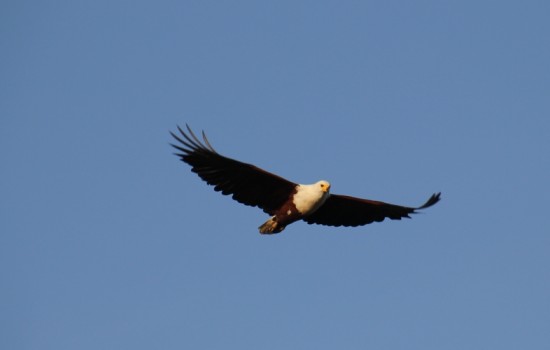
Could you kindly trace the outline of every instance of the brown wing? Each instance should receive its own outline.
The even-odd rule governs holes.
[[[369,224],[373,222],[380,222],[387,218],[394,220],[399,220],[402,218],[410,218],[409,214],[413,214],[417,210],[427,208],[437,203],[440,199],[440,193],[436,193],[431,196],[426,203],[417,208],[395,205],[382,202],[340,195],[331,195],[321,207],[312,214],[302,219],[309,224],[318,224],[332,226],[357,226]]]
[[[259,207],[265,212],[271,215],[288,200],[290,196],[295,190],[296,184],[276,175],[263,170],[253,165],[241,162],[218,154],[209,143],[203,131],[202,135],[204,143],[197,138],[187,124],[188,134],[178,127],[181,137],[171,132],[170,133],[180,144],[170,144],[180,152],[175,153],[184,162],[191,166],[193,172],[197,173],[202,180],[213,186],[215,191],[219,191],[224,195],[231,195],[234,200],[246,205]]]

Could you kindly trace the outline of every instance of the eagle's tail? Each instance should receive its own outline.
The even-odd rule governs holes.
[[[279,225],[275,216],[272,216],[272,217],[259,227],[259,232],[262,234],[275,234],[280,232],[284,230],[285,226],[283,226]]]

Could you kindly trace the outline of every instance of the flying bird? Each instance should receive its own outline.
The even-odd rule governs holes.
[[[202,131],[203,142],[196,136],[187,124],[187,133],[178,126],[179,135],[170,132],[179,144],[170,144],[179,151],[175,153],[184,162],[190,165],[192,169],[199,177],[224,195],[230,195],[238,202],[249,206],[258,207],[271,217],[259,227],[260,234],[274,234],[283,231],[289,224],[302,220],[309,224],[317,224],[331,226],[359,226],[382,221],[386,218],[397,220],[408,218],[418,210],[434,206],[440,199],[440,193],[435,193],[420,207],[408,207],[377,201],[330,193],[330,182],[323,180],[310,184],[297,184],[253,165],[232,159],[216,152]]]

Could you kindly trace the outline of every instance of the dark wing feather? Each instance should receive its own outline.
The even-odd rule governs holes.
[[[246,205],[259,207],[265,212],[271,215],[287,201],[296,188],[296,184],[276,175],[263,170],[253,165],[241,162],[221,155],[214,150],[203,131],[202,136],[204,143],[197,138],[187,124],[188,134],[178,127],[181,137],[171,132],[171,134],[180,144],[170,144],[179,151],[176,155],[184,162],[192,166],[192,171],[198,174],[201,179],[214,187],[215,191],[219,191],[225,195],[232,195],[232,198],[241,203]]]
[[[359,226],[369,224],[373,222],[380,222],[387,218],[394,220],[399,220],[402,218],[410,218],[409,214],[416,213],[416,210],[427,208],[437,203],[440,199],[440,193],[436,193],[431,196],[426,203],[419,207],[407,207],[376,201],[340,195],[331,195],[321,207],[312,214],[302,219],[309,224],[318,224],[332,226]]]

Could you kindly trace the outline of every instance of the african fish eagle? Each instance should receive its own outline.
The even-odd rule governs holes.
[[[170,144],[180,152],[175,153],[184,162],[190,165],[192,169],[199,177],[224,195],[230,195],[238,202],[249,206],[258,207],[271,216],[259,229],[260,234],[274,234],[283,231],[287,225],[300,220],[313,224],[333,226],[359,226],[382,221],[386,218],[397,220],[408,218],[419,209],[424,209],[432,206],[440,200],[440,193],[433,194],[421,207],[407,207],[371,200],[342,195],[330,194],[330,183],[324,180],[311,184],[298,184],[247,163],[242,162],[223,156],[213,149],[203,130],[202,134],[203,142],[195,135],[187,124],[187,133],[179,127],[180,136],[169,132],[180,144]]]

